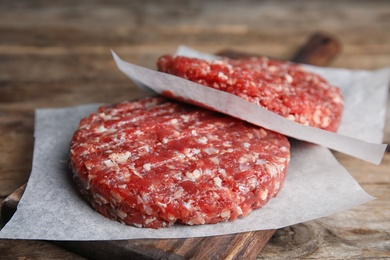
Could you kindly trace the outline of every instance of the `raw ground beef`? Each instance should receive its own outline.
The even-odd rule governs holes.
[[[214,61],[209,61],[186,57],[165,55],[158,59],[157,66],[160,71],[182,77],[200,84],[234,94],[268,109],[280,115],[296,122],[331,131],[337,131],[341,119],[343,107],[343,99],[340,90],[336,87],[330,85],[325,79],[318,75],[304,70],[302,66],[288,62],[272,60],[264,57],[235,60],[226,59]]]
[[[214,112],[158,97],[152,97],[136,101],[101,107],[97,112],[81,120],[78,130],[74,134],[70,146],[70,160],[74,178],[81,192],[98,212],[107,217],[122,223],[139,227],[158,228],[170,226],[176,222],[191,225],[222,222],[248,215],[252,210],[261,207],[277,194],[283,185],[287,168],[290,158],[290,145],[286,137],[239,120]]]

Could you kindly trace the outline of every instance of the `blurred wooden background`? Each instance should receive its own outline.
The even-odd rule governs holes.
[[[17,188],[27,181],[31,168],[35,108],[68,106],[96,102],[116,102],[144,95],[116,68],[110,53],[111,48],[127,61],[150,68],[155,68],[155,61],[160,55],[173,52],[180,43],[203,51],[212,53],[226,48],[267,55],[276,58],[289,59],[311,34],[320,31],[329,33],[341,40],[343,51],[330,66],[357,69],[374,69],[390,66],[390,1],[317,0],[237,1],[166,1],[147,0],[141,1],[118,1],[88,0],[84,1],[12,0],[1,0],[0,5],[0,202]],[[262,251],[257,259],[274,259],[299,258],[321,259],[370,258],[374,259],[390,257],[390,153],[387,152],[381,166],[376,166],[339,154],[335,155],[366,190],[378,199],[354,209],[321,219],[280,229]],[[0,240],[0,259],[81,259],[83,258],[46,241]],[[385,143],[390,143],[390,126],[389,111],[385,131]]]

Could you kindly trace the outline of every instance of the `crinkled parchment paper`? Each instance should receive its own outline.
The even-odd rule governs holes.
[[[69,142],[81,118],[96,110],[97,104],[55,109],[40,109],[36,111],[34,152],[32,172],[24,195],[14,216],[0,232],[0,238],[58,240],[106,240],[148,238],[176,238],[210,236],[266,229],[275,229],[330,215],[370,201],[374,198],[366,193],[353,178],[337,161],[328,148],[296,140],[292,140],[292,156],[284,187],[277,197],[273,199],[263,208],[252,212],[249,216],[232,222],[226,222],[212,225],[190,226],[176,225],[170,228],[156,230],[131,227],[107,219],[94,211],[79,195],[68,171],[67,163]],[[323,75],[333,84],[341,88],[345,98],[345,111],[339,133],[373,143],[382,143],[390,69],[367,71],[308,67],[308,69]]]

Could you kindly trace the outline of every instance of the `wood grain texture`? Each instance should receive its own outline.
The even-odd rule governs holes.
[[[126,259],[130,258],[143,259],[238,259],[255,259],[263,247],[274,233],[274,230],[259,232],[249,232],[231,235],[212,237],[181,239],[164,239],[160,240],[148,239],[132,240],[89,242],[54,242],[62,247],[68,248],[72,251],[85,255],[87,250],[88,257],[95,259]]]
[[[83,1],[5,0],[0,3],[0,201],[27,181],[31,168],[33,143],[34,109],[38,107],[60,107],[95,102],[116,102],[144,95],[116,69],[109,52],[113,49],[126,60],[150,68],[155,68],[155,61],[161,54],[172,53],[178,44],[186,44],[202,51],[213,52],[227,48],[248,52],[265,54],[277,58],[286,59],[292,56],[312,33],[319,31],[329,32],[338,37],[343,46],[342,52],[330,66],[358,69],[374,69],[390,65],[390,2],[383,0],[303,1],[271,0],[261,1],[221,1],[111,1],[89,0]],[[258,259],[284,259],[288,258],[335,259],[388,258],[390,254],[390,201],[390,158],[388,152],[379,167],[336,153],[338,159],[370,194],[377,196],[377,200],[338,214],[279,230],[261,252]],[[16,240],[0,240],[0,255],[12,259],[82,259],[84,258],[48,242]],[[390,143],[389,112],[385,130],[385,142]]]

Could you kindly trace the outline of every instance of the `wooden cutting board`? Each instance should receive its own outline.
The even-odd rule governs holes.
[[[176,239],[144,239],[109,241],[53,241],[53,243],[87,257],[95,259],[255,259],[275,232],[275,230],[262,230],[237,234],[218,236],[196,238]],[[322,34],[314,34],[302,48],[297,53],[291,60],[297,62],[321,66],[325,66],[340,52],[341,48],[340,44],[337,40],[330,36]],[[25,184],[6,198],[3,202],[1,209],[1,216],[6,222],[10,219],[16,210],[18,203],[24,192]],[[256,56],[256,54],[249,54],[228,50],[217,53],[219,55],[226,56],[232,58],[239,58],[247,56]]]

